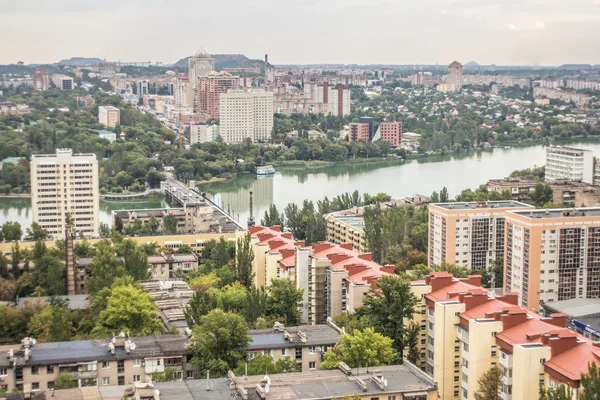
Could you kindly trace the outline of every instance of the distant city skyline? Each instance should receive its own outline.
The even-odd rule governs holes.
[[[600,64],[600,55],[596,50],[600,33],[600,0],[494,0],[485,2],[476,0],[421,0],[417,1],[371,0],[293,0],[283,3],[272,0],[259,0],[249,3],[239,0],[198,2],[191,0],[142,0],[89,2],[72,0],[43,1],[39,0],[0,0],[0,63],[52,63],[75,56],[96,57],[113,61],[147,61],[173,63],[196,52],[202,45],[209,54],[243,54],[251,58],[263,58],[267,52],[273,64],[446,64],[453,61],[503,65],[558,65],[570,63]]]

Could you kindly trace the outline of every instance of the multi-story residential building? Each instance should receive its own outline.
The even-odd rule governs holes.
[[[532,310],[538,310],[541,303],[579,298],[600,298],[600,262],[597,256],[600,252],[600,208],[582,208],[580,209],[560,209],[515,211],[506,214],[505,274],[504,287],[506,291],[519,293],[521,305]]]
[[[136,82],[137,94],[138,98],[142,98],[150,93],[150,82],[144,79],[145,80],[140,80]]]
[[[346,116],[351,114],[351,89],[340,85],[335,87],[323,86],[324,93],[323,102],[328,105],[328,113],[333,116]]]
[[[214,60],[205,50],[201,48],[192,56],[188,60],[188,74],[189,80],[194,90],[197,88],[199,78],[207,75],[211,72],[215,70],[214,65]]]
[[[192,85],[187,76],[173,78],[172,84],[173,86],[173,94],[174,98],[175,106],[181,107],[181,106],[193,108],[194,104],[194,89]]]
[[[454,85],[454,90],[461,90],[463,85],[463,68],[461,63],[454,61],[449,65],[448,69],[448,73],[446,82],[450,85]]]
[[[544,88],[546,88],[555,89],[564,87],[564,79],[558,78],[542,78],[539,83],[539,87]]]
[[[540,97],[545,97],[549,99],[559,100],[568,103],[573,103],[579,107],[585,107],[589,102],[590,96],[582,93],[578,93],[574,91],[570,91],[558,89],[554,89],[541,87],[535,87],[533,93],[535,98]]]
[[[411,85],[414,86],[422,86],[424,83],[424,74],[423,72],[419,72],[412,75],[411,76]]]
[[[392,147],[396,147],[400,146],[401,142],[402,132],[402,122],[381,122],[379,126],[379,135],[374,136],[372,141],[380,140],[384,142],[388,142]]]
[[[567,79],[566,81],[566,85],[564,85],[568,88],[571,88],[577,90],[587,89],[594,90],[600,90],[600,81],[598,80],[589,80],[571,79]]]
[[[36,68],[33,73],[33,86],[34,90],[39,91],[45,91],[49,89],[51,80],[50,79],[50,74],[45,70],[38,68]]]
[[[593,154],[591,150],[578,149],[569,147],[554,146],[546,148],[545,180],[549,182],[556,180],[573,180],[593,184],[594,182],[594,165]]]
[[[220,135],[219,125],[213,124],[193,124],[189,125],[190,133],[190,144],[201,143],[213,141],[217,140]]]
[[[73,90],[74,88],[74,80],[72,77],[64,75],[63,75],[56,74],[51,76],[51,79],[54,84],[58,89],[63,90]]]
[[[31,173],[31,185],[33,221],[39,223],[41,227],[56,239],[64,237],[66,219],[69,215],[74,223],[73,230],[78,234],[82,234],[89,237],[97,237],[99,224],[99,192],[98,163],[95,154],[73,154],[72,149],[57,149],[56,154],[46,154],[32,155],[30,167]]]
[[[505,214],[511,210],[526,210],[533,209],[533,206],[511,200],[505,201],[438,203],[429,205],[429,267],[445,263],[455,264],[468,267],[474,270],[487,270],[495,260],[504,257],[504,250]]]
[[[348,142],[357,142],[361,141],[370,142],[370,132],[368,123],[351,123],[349,126]]]
[[[98,106],[98,115],[99,123],[108,127],[114,127],[120,124],[120,112],[119,108],[111,106]]]
[[[231,75],[232,74],[223,71],[219,72],[210,71],[206,76],[198,77],[196,91],[196,112],[204,112],[208,114],[209,119],[216,120],[220,119],[219,105],[220,95],[232,89],[239,89],[240,87],[239,77]]]
[[[220,134],[227,143],[239,143],[249,139],[254,142],[265,142],[271,139],[273,128],[273,93],[257,89],[252,89],[248,90],[231,90],[227,93],[220,94]]]
[[[494,75],[465,74],[463,77],[463,85],[471,85],[488,86],[494,83],[503,86],[518,86],[524,88],[529,88],[531,85],[531,79],[527,77],[523,77],[506,75]]]
[[[192,253],[183,253],[165,254],[153,256],[148,256],[148,260],[149,268],[152,280],[166,280],[175,278],[175,272],[178,271],[188,272],[197,268],[198,266],[198,259],[196,255]]]
[[[528,180],[517,178],[507,177],[503,179],[492,179],[488,181],[488,191],[494,191],[500,193],[508,192],[511,194],[511,198],[516,201],[521,201],[529,199],[530,193],[534,191],[535,186],[538,182],[534,180]]]
[[[430,273],[423,281],[410,282],[412,291],[421,301],[414,318],[421,326],[420,350],[421,354],[421,366],[438,384],[440,399],[474,400],[474,395],[479,389],[479,378],[492,367],[499,367],[502,373],[500,397],[504,400],[526,400],[538,398],[539,386],[552,387],[565,382],[574,389],[576,399],[581,389],[581,373],[587,371],[587,362],[600,355],[600,351],[592,341],[566,329],[566,314],[553,314],[549,317],[544,317],[517,305],[518,296],[514,293],[506,293],[502,298],[480,287],[480,276],[472,276],[467,279],[456,279],[446,272]]]
[[[600,162],[596,162],[594,165],[594,185],[599,186],[600,186]]]

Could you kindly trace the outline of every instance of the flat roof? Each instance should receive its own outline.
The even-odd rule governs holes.
[[[331,217],[352,227],[356,229],[363,230],[364,230],[365,226],[364,217],[362,216],[350,215],[346,215],[333,214]]]
[[[528,217],[532,219],[544,219],[549,218],[553,219],[558,218],[572,218],[595,217],[600,216],[600,207],[591,207],[589,208],[581,208],[575,209],[573,208],[537,210],[531,210],[513,211],[514,214],[524,217]]]
[[[78,295],[64,295],[54,296],[60,299],[66,301],[67,308],[74,309],[83,309],[88,308],[89,304],[89,300],[88,295],[84,294]],[[24,297],[18,298],[18,302],[17,304],[19,308],[24,308],[28,304],[36,304],[34,303],[48,304],[50,297],[44,296],[40,297]]]
[[[581,298],[579,299],[573,299],[544,303],[542,308],[558,313],[564,313],[572,317],[588,317],[595,316],[600,317],[600,299]]]
[[[275,349],[289,347],[328,345],[337,343],[341,334],[332,327],[328,325],[301,325],[303,326],[285,327],[285,330],[292,335],[292,341],[285,340],[284,333],[272,328],[270,329],[250,330],[249,334],[252,338],[252,342],[249,343],[249,350],[256,350]],[[298,335],[298,329],[306,334],[307,340],[304,344]]]
[[[451,210],[470,210],[500,208],[535,208],[531,205],[519,202],[512,200],[503,200],[501,201],[470,202],[460,202],[438,203],[434,203],[433,205],[444,209]]]

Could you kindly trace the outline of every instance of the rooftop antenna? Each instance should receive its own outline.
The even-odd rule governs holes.
[[[249,193],[249,215],[247,224],[249,228],[250,227],[255,225],[255,220],[253,214],[253,193],[251,190]]]

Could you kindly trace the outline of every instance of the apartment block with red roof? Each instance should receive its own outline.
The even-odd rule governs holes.
[[[480,287],[480,276],[475,275],[465,279],[457,279],[445,272],[432,273],[423,280],[411,282],[411,288],[414,294],[421,299],[421,307],[417,309],[414,318],[421,326],[421,368],[437,382],[441,399],[451,399],[472,400],[479,388],[478,379],[492,367],[497,366],[502,370],[501,399],[506,400],[520,400],[537,399],[540,385],[553,386],[563,383],[572,387],[575,393],[574,400],[581,391],[580,382],[582,372],[587,372],[587,362],[595,361],[600,364],[600,349],[597,344],[566,328],[566,314],[554,314],[545,318],[518,305],[518,293],[506,293],[502,298]]]

